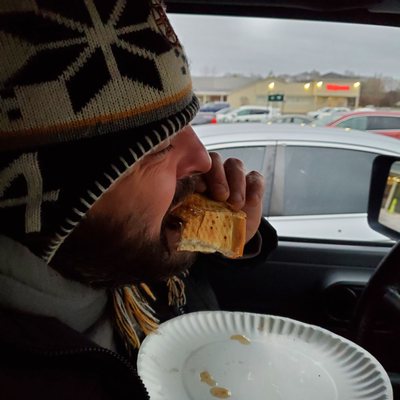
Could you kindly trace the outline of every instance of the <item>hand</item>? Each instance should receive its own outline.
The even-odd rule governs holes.
[[[223,162],[222,158],[217,152],[210,152],[212,163],[211,170],[200,176],[196,189],[200,193],[207,192],[212,199],[219,201],[224,201],[231,205],[234,210],[241,210],[247,213],[246,239],[246,243],[254,236],[257,231],[262,215],[262,208],[264,189],[264,179],[262,175],[255,171],[246,174],[243,162],[235,158],[230,158]]]

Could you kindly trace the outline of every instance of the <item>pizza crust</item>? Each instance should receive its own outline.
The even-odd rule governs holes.
[[[242,211],[232,211],[227,204],[211,200],[200,194],[194,194],[187,197],[183,203],[171,213],[181,220],[183,224],[180,240],[178,244],[178,251],[187,251],[208,253],[219,252],[230,258],[236,258],[242,256],[245,243],[246,231],[246,214]]]

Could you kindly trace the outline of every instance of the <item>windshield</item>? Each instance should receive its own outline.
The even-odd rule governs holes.
[[[208,147],[220,152],[224,158],[233,156],[244,160],[247,169],[256,168],[266,176],[267,194],[264,203],[264,215],[276,228],[281,237],[299,237],[313,239],[385,242],[389,240],[372,230],[367,223],[369,179],[374,158],[380,154],[400,154],[400,140],[388,138],[380,133],[357,132],[364,127],[361,123],[351,129],[329,128],[325,126],[347,113],[367,108],[373,110],[400,110],[400,80],[399,57],[400,29],[394,28],[340,23],[175,14],[171,16],[172,23],[185,46],[191,67],[194,89],[202,104],[227,103],[230,113],[218,112],[216,122],[205,121],[199,136],[217,135],[220,131],[225,133],[216,146],[205,142]],[[246,123],[264,124],[269,127],[268,141],[262,142],[262,135],[254,145],[249,139],[245,144],[239,137],[250,139]],[[239,132],[230,138],[226,124],[239,125]],[[289,130],[290,126],[298,126],[297,137]],[[300,117],[310,119],[310,124],[299,123]],[[192,27],[202,26],[201,34]],[[279,123],[286,114],[292,116]],[[349,135],[343,143],[343,132]],[[261,107],[269,112],[255,111]],[[279,130],[274,131],[274,126],[280,126]],[[306,140],[308,134],[314,135]]]

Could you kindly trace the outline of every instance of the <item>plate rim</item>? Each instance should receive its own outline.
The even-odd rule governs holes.
[[[393,389],[388,374],[376,357],[356,343],[325,328],[320,327],[316,325],[307,323],[287,317],[277,315],[238,311],[208,310],[203,311],[197,311],[177,316],[166,321],[160,324],[158,330],[146,336],[142,342],[138,352],[136,365],[138,374],[148,392],[151,400],[149,389],[146,383],[146,377],[142,377],[143,368],[146,361],[146,349],[155,337],[160,337],[164,330],[172,329],[170,327],[180,323],[180,320],[190,318],[197,319],[203,316],[208,316],[221,314],[225,317],[229,316],[231,318],[234,316],[243,317],[247,315],[254,318],[280,320],[286,323],[293,323],[298,326],[306,328],[311,328],[322,333],[332,339],[336,339],[350,347],[360,352],[369,359],[377,369],[380,375],[383,380],[383,384],[387,392],[382,394],[387,394],[387,400],[393,400]],[[284,336],[280,332],[276,333],[279,336]],[[160,329],[162,333],[158,333]],[[153,399],[158,400],[158,397]]]

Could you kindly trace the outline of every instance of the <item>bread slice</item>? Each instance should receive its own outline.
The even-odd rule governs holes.
[[[200,194],[194,194],[187,197],[179,207],[172,211],[173,215],[182,221],[183,225],[181,236],[178,246],[178,251],[185,251],[209,253],[218,252],[230,258],[236,258],[242,256],[245,243],[246,229],[246,214],[242,211],[232,211],[227,204],[211,200]]]

